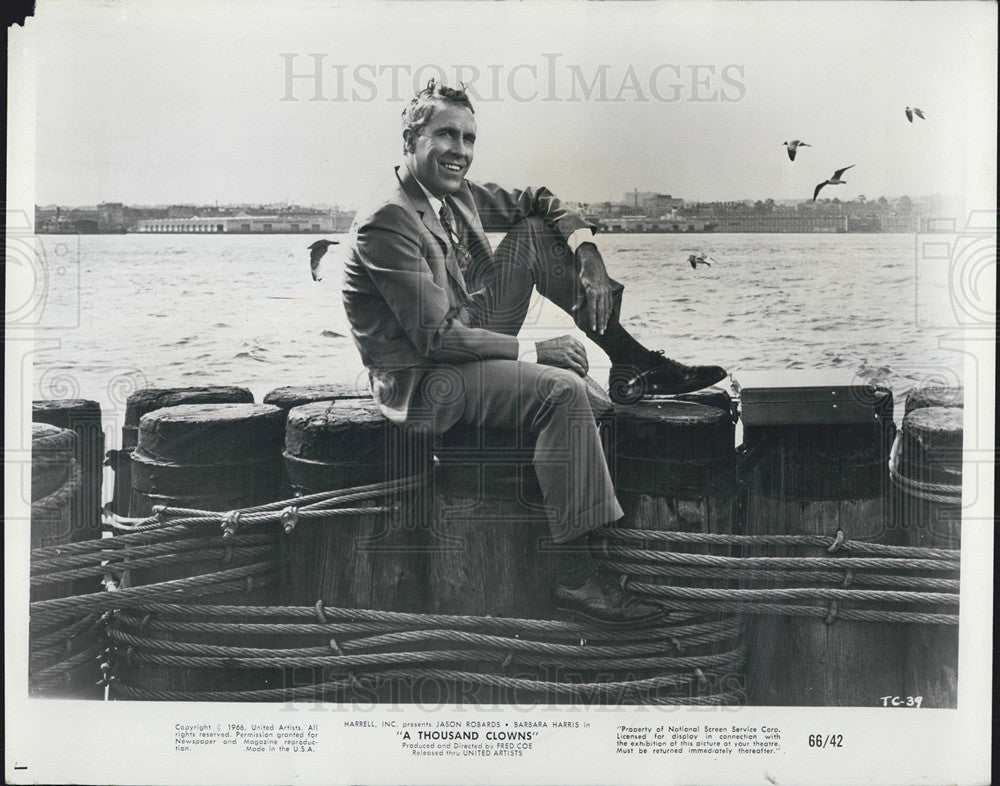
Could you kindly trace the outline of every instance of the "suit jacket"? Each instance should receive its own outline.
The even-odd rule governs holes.
[[[388,419],[401,423],[407,420],[423,375],[436,365],[465,363],[486,359],[518,359],[517,338],[470,326],[469,309],[483,293],[469,291],[447,233],[418,183],[406,167],[396,167],[398,185],[373,209],[357,213],[347,248],[343,300],[354,338],[371,378],[373,395]],[[506,231],[529,216],[541,217],[566,239],[578,228],[594,226],[566,208],[546,187],[507,191],[494,184],[478,185],[465,180],[458,192],[449,198],[454,211],[467,229],[469,251],[477,261],[493,261],[486,231]]]

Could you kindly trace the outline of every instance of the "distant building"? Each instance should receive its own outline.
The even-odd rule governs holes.
[[[758,232],[834,233],[848,232],[847,218],[842,216],[810,215],[775,216],[763,215],[747,215],[745,216],[728,216],[719,220],[715,232],[731,232],[735,233]]]
[[[644,216],[657,217],[670,213],[684,204],[684,199],[675,198],[671,195],[654,192],[640,192],[635,190],[624,195],[623,202],[630,210],[629,212],[641,212]]]
[[[170,205],[167,210],[167,217],[171,219],[175,219],[194,218],[198,213],[198,208],[194,205]]]
[[[698,219],[669,217],[661,218],[649,218],[645,216],[629,215],[627,216],[610,216],[599,221],[599,232],[616,233],[620,232],[633,233],[698,233],[715,231],[716,222]]]
[[[99,226],[102,231],[124,231],[127,225],[126,214],[126,209],[123,203],[113,202],[98,204],[97,209],[99,220]]]
[[[133,231],[145,233],[318,233],[344,231],[349,224],[341,215],[330,212],[317,213],[299,213],[293,214],[218,216],[205,217],[195,216],[180,218],[145,219],[138,222]]]
[[[36,206],[36,233],[41,234],[93,234],[103,232],[101,214],[97,209],[83,208],[40,208]]]

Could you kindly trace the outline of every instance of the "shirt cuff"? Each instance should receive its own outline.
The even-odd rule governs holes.
[[[572,232],[567,240],[567,244],[571,252],[575,254],[581,244],[587,242],[594,242],[594,232],[588,227],[582,227]]]
[[[522,362],[531,363],[537,363],[537,351],[535,342],[518,339],[519,350],[518,351],[518,360]]]

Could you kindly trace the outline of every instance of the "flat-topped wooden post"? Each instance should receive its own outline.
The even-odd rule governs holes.
[[[82,399],[57,399],[53,400],[37,400],[33,402],[32,419],[34,423],[45,423],[74,432],[77,436],[75,457],[81,473],[81,489],[74,503],[71,541],[89,540],[100,537],[104,448],[104,439],[100,405],[94,401]]]
[[[356,509],[353,513],[300,520],[282,539],[282,601],[285,605],[332,607],[398,612],[425,612],[427,608],[427,578],[426,527],[428,508],[427,472],[431,460],[429,440],[417,433],[399,428],[385,419],[373,401],[355,398],[306,403],[288,410],[284,457],[285,469],[293,494],[304,497],[323,492],[334,492],[375,484],[409,483],[410,488],[393,488],[388,484],[375,494],[338,506]],[[413,695],[402,695],[403,684],[380,678],[375,667],[365,683],[383,701],[413,702]],[[286,687],[300,687],[330,681],[322,668],[291,669],[286,675]],[[287,645],[316,646],[315,637],[288,640]]]
[[[246,404],[183,404],[155,410],[141,416],[138,443],[132,455],[132,483],[130,510],[138,517],[152,515],[156,506],[227,512],[276,501],[280,490],[283,411],[270,405]],[[185,579],[191,584],[181,602],[252,606],[278,605],[277,582],[280,526],[276,523],[238,523],[234,520],[235,533],[226,538],[221,523],[192,524],[182,532],[153,530],[126,535],[135,565],[127,569],[125,586],[138,587]],[[171,645],[246,646],[246,638],[204,633],[179,633],[171,630],[170,614],[156,616],[154,627],[123,616],[116,625],[123,634],[139,638],[140,644],[133,643],[112,688],[112,696],[130,698],[129,689],[199,694],[211,691],[234,691],[281,687],[282,670],[273,668],[240,668],[237,660],[217,660],[211,665],[173,665],[171,655],[191,655],[191,651],[171,653]],[[145,556],[162,555],[166,549],[177,553],[169,562],[141,563]],[[208,577],[228,569],[240,574],[231,581],[213,583]]]
[[[374,512],[301,521],[283,540],[282,595],[284,604],[312,605],[321,598],[326,606],[393,611],[424,611],[426,607],[424,536],[425,492],[421,486],[402,493],[390,490],[346,506],[391,508]],[[293,407],[287,415],[284,462],[294,493],[303,496],[415,477],[422,482],[431,455],[420,450],[420,438],[389,423],[371,400],[350,399],[331,402],[320,401]]]
[[[959,386],[953,387],[934,385],[914,388],[907,393],[904,406],[904,418],[917,409],[931,407],[954,408],[962,409],[964,404],[964,388]]]
[[[372,401],[371,393],[367,386],[363,387],[345,383],[315,383],[317,384],[279,387],[267,393],[262,399],[263,403],[270,404],[278,407],[286,413],[296,407],[315,402],[334,402],[340,400],[351,400]],[[286,469],[283,465],[282,490],[282,497],[292,497],[291,486]]]
[[[957,550],[961,547],[962,501],[963,409],[957,407],[922,406],[911,407],[902,424],[898,461],[894,476],[897,487],[897,524],[905,534],[910,545],[927,548]],[[921,708],[953,708],[957,706],[959,625],[937,624],[914,624],[909,628],[905,667],[905,696],[922,698]],[[957,573],[938,573],[939,578],[958,579]],[[958,615],[956,605],[945,610],[947,614]]]
[[[735,578],[691,576],[692,562],[661,561],[676,556],[711,554],[728,558],[739,551],[732,543],[713,544],[655,539],[658,533],[687,533],[707,535],[739,535],[738,494],[734,432],[729,396],[719,389],[687,398],[645,400],[633,405],[616,407],[612,469],[617,495],[626,517],[608,531],[603,559],[608,570],[625,578],[627,588],[640,597],[664,604],[682,624],[706,626],[699,643],[671,653],[680,657],[706,657],[705,666],[676,668],[679,684],[664,694],[679,702],[742,688],[742,654],[739,649],[739,621],[735,611],[712,609],[712,599],[697,597],[697,589],[736,587]]]
[[[133,515],[129,509],[129,500],[131,492],[131,455],[138,442],[140,421],[143,415],[158,409],[185,404],[254,403],[250,389],[232,386],[194,386],[190,387],[148,388],[137,390],[127,397],[120,451],[109,451],[108,459],[115,472],[115,482],[111,509],[119,515],[126,516]]]

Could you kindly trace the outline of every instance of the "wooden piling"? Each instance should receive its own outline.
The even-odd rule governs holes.
[[[546,513],[532,462],[534,443],[518,444],[517,432],[510,430],[482,429],[461,425],[452,428],[435,446],[435,505],[429,566],[430,580],[430,612],[522,618],[551,619],[555,612],[552,596],[554,579],[558,574],[557,554],[551,539]]]
[[[512,430],[484,429],[458,424],[435,441],[434,503],[429,561],[430,613],[547,620],[563,618],[554,601],[554,588],[571,555],[563,545],[554,543],[533,463],[535,446],[533,435]],[[559,657],[532,666],[504,665],[492,654],[485,653],[482,660],[463,661],[454,665],[455,670],[525,678],[541,685],[551,682],[600,682],[609,680],[609,673],[566,668]],[[488,688],[471,679],[461,684],[448,685],[443,691],[449,701],[466,703],[505,704],[527,701],[563,702],[576,700],[566,693],[541,694],[501,687]],[[589,378],[585,379],[588,400],[598,428],[606,460],[613,466],[612,450],[616,428],[616,413],[605,391]]]
[[[894,432],[891,392],[881,389],[836,390],[835,405],[821,399],[810,403],[811,388],[803,388],[798,400],[781,402],[790,418],[785,424],[771,414],[779,410],[777,404],[768,410],[768,424],[745,426],[746,533],[752,535],[822,535],[834,539],[839,531],[848,540],[900,545],[901,533],[890,526],[887,509],[889,452]],[[902,666],[905,647],[905,624],[840,619],[832,602],[802,600],[803,604],[828,608],[826,617],[750,614],[747,624],[747,683],[749,704],[761,706],[879,706],[879,696],[897,695],[903,686]],[[832,557],[827,548],[816,546],[762,546],[752,555],[779,557]],[[795,581],[789,568],[784,580],[776,578],[755,582],[753,587],[777,590],[812,584],[809,580]],[[868,604],[864,607],[898,611],[897,606]],[[838,602],[839,610],[858,607],[854,601]],[[847,570],[841,588],[851,588],[851,573]],[[822,422],[822,413],[831,413],[832,422]]]
[[[38,422],[32,424],[32,473],[30,549],[61,547],[79,540],[80,527],[76,525],[82,486],[81,474],[76,458],[79,438],[74,431]],[[100,698],[104,693],[95,686],[100,676],[96,658],[102,648],[96,624],[96,616],[81,612],[75,616],[59,620],[50,626],[29,623],[29,694],[56,698]],[[40,569],[33,560],[31,565],[33,581],[29,596],[31,602],[71,597],[84,593],[79,580],[37,582],[47,573],[58,572],[60,568]],[[48,555],[47,560],[59,556],[56,552]]]
[[[425,612],[427,600],[426,575],[426,522],[428,503],[426,476],[431,459],[429,440],[388,422],[371,399],[344,399],[335,401],[315,401],[288,410],[284,456],[285,468],[293,492],[298,496],[398,481],[416,480],[416,487],[406,491],[385,489],[374,496],[340,505],[352,508],[381,508],[373,511],[302,519],[282,540],[282,603],[289,605],[311,605],[402,612]],[[379,678],[375,667],[366,682],[380,701],[413,702],[413,696],[401,696],[402,683]],[[288,672],[286,684],[300,687],[325,681],[336,675],[325,674],[323,669],[299,668]],[[294,646],[316,646],[316,640],[289,639]]]
[[[519,438],[515,430],[481,429],[459,424],[435,441],[434,495],[428,558],[429,613],[537,619],[556,619],[553,591],[561,565],[559,547],[552,541],[542,497],[532,462],[535,441],[530,433]],[[518,702],[517,692],[482,685],[471,679],[460,682],[423,685],[425,700],[487,705]],[[544,679],[544,674],[533,668],[514,667],[515,671],[504,670],[495,656],[486,652],[482,658],[449,663],[448,668],[458,671]]]
[[[424,611],[426,601],[424,555],[420,554],[425,493],[420,488],[408,493],[384,492],[373,498],[351,503],[349,507],[399,507],[394,511],[337,516],[301,521],[284,539],[282,566],[284,603],[295,605],[312,605],[321,598],[327,606],[395,611]],[[284,456],[285,466],[296,494],[306,495],[396,480],[426,471],[429,454],[422,452],[412,436],[387,421],[372,401],[350,400],[315,402],[293,408],[288,412]]]
[[[903,421],[898,469],[899,483],[898,526],[907,536],[907,542],[913,546],[957,550],[961,547],[962,491],[963,408],[929,406],[913,408]],[[955,708],[957,704],[959,629],[957,625],[916,624],[909,627],[905,667],[905,697],[922,697],[921,708]],[[958,614],[958,606],[944,610],[950,614]],[[937,574],[944,578],[959,578],[955,575]],[[920,609],[934,612],[941,609]]]
[[[129,500],[131,492],[131,455],[137,444],[141,417],[154,410],[184,404],[253,403],[253,394],[246,388],[230,386],[195,386],[168,388],[147,388],[138,390],[128,396],[121,439],[121,448],[117,451],[108,451],[109,462],[115,471],[115,482],[111,510],[122,516],[136,515],[129,510]]]
[[[286,386],[277,388],[267,393],[263,398],[263,403],[277,406],[287,414],[293,408],[315,402],[332,402],[340,400],[355,400],[372,401],[371,393],[367,386],[363,389],[356,385],[336,383],[295,386]],[[282,497],[292,497],[292,491],[287,469],[282,465]]]
[[[613,473],[617,495],[626,515],[614,529],[727,535],[740,534],[734,427],[728,394],[709,391],[694,397],[712,404],[681,400],[650,400],[616,408]],[[690,646],[674,655],[719,657],[719,665],[702,667],[700,674],[689,668],[678,675],[688,677],[687,683],[669,691],[679,701],[743,688],[742,655],[739,649],[739,620],[733,611],[689,610],[684,599],[670,596],[668,588],[734,588],[738,583],[732,579],[658,574],[657,570],[679,566],[655,561],[659,553],[704,554],[727,557],[738,554],[737,546],[651,540],[619,540],[609,537],[610,552],[604,558],[609,571],[628,577],[627,588],[640,597],[665,604],[675,615],[688,614],[685,624],[711,624],[713,632],[704,643]],[[650,555],[648,561],[634,556],[616,556],[614,547],[640,549]]]
[[[138,443],[132,456],[132,491],[129,508],[138,516],[149,516],[156,505],[212,511],[230,511],[275,501],[279,491],[283,413],[275,406],[252,404],[184,404],[151,411],[140,419]],[[128,568],[124,585],[132,587],[190,578],[200,584],[189,589],[185,602],[244,605],[278,605],[277,576],[279,524],[241,524],[234,536],[224,539],[221,524],[192,524],[184,533],[165,536],[152,529],[144,538],[132,538],[131,547],[150,546],[150,555],[156,547],[173,546],[180,560],[164,564]],[[246,637],[194,633],[186,634],[156,633],[131,630],[131,634],[145,637],[146,645],[134,646],[118,677],[120,684],[142,689],[197,693],[214,690],[237,691],[281,686],[281,669],[236,668],[235,662],[213,667],[177,666],[164,659],[172,644],[247,646]],[[250,575],[219,588],[199,583],[207,575],[243,567]]]
[[[74,432],[77,436],[75,457],[81,473],[81,490],[74,503],[71,541],[75,542],[100,538],[104,447],[104,435],[102,426],[100,405],[94,401],[79,399],[58,399],[54,400],[37,400],[33,402],[32,420],[36,423],[45,423]]]
[[[82,485],[80,469],[76,459],[78,437],[73,431],[42,423],[32,423],[31,502],[30,549],[63,545],[73,542],[75,509]],[[31,589],[31,601],[75,595],[72,581]]]
[[[960,387],[932,386],[914,388],[907,394],[904,407],[904,418],[917,409],[930,407],[963,408],[964,398],[964,388]]]
[[[430,560],[430,610],[434,613],[482,615],[523,618],[551,619],[555,613],[553,590],[559,562],[558,548],[553,544],[533,464],[534,436],[507,429],[477,428],[459,423],[435,441],[435,503]],[[614,409],[605,391],[587,376],[584,386],[604,444],[614,417]]]

